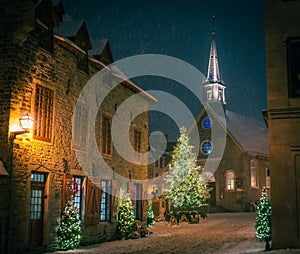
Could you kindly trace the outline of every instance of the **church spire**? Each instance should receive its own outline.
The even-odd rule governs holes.
[[[216,48],[215,35],[214,21],[215,17],[213,15],[212,20],[213,25],[212,38],[211,43],[209,60],[207,76],[207,81],[214,82],[220,82],[220,76],[218,62],[217,52]]]
[[[205,83],[203,85],[204,93],[203,91],[204,97],[205,98],[203,98],[205,102],[217,101],[222,103],[225,109],[226,102],[225,101],[225,86],[223,82],[220,77],[219,67],[218,60],[216,45],[215,34],[214,21],[215,17],[213,16],[212,18],[213,26],[211,43],[210,47],[210,51],[207,76]]]

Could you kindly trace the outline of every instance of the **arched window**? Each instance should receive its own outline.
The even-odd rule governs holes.
[[[201,146],[201,150],[204,155],[209,155],[212,151],[213,147],[212,146],[212,142],[210,140],[206,140],[202,142]]]
[[[235,174],[233,170],[227,170],[226,173],[226,190],[234,190],[235,188]]]
[[[256,188],[260,187],[258,185],[258,178],[257,163],[253,158],[250,162],[250,172],[251,182],[251,186],[252,188]]]

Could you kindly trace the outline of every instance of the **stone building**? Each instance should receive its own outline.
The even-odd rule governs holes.
[[[198,159],[198,163],[206,168],[203,173],[212,188],[210,203],[212,207],[216,206],[231,211],[249,211],[255,209],[255,203],[261,196],[262,187],[266,186],[269,190],[270,195],[270,173],[268,163],[268,150],[267,129],[265,123],[233,112],[226,109],[225,85],[220,76],[215,37],[215,31],[213,31],[212,36],[208,68],[207,78],[202,86],[203,92],[203,108],[196,119],[196,124],[189,129],[194,130],[197,126],[200,137],[200,143]],[[224,151],[222,151],[222,141],[224,144]]]
[[[148,151],[148,120],[147,111],[148,105],[157,101],[129,80],[115,67],[109,68],[113,58],[108,41],[97,41],[93,45],[85,21],[75,21],[66,14],[61,1],[49,0],[33,1],[35,0],[13,1],[3,0],[0,5],[3,19],[0,35],[0,113],[0,253],[22,253],[30,249],[55,249],[57,242],[56,232],[65,203],[73,196],[81,217],[83,234],[82,244],[86,244],[114,239],[119,190],[129,191],[134,199],[136,219],[143,221],[146,217],[146,187],[142,180],[148,179],[148,169],[146,163],[141,163],[140,153]],[[114,146],[112,140],[112,121],[120,105],[132,95],[136,95],[135,107],[142,107],[144,113],[133,119],[130,110],[122,114],[123,119],[130,121],[130,128],[126,131],[133,148],[133,163],[123,159]],[[33,128],[29,131],[24,131],[19,124],[20,117],[27,114],[33,118]],[[96,84],[96,88],[83,94],[83,100],[77,100],[83,89],[92,79]],[[93,163],[93,156],[100,156],[103,160],[103,164]],[[100,104],[100,94],[108,94]],[[101,71],[106,74],[101,76],[95,75]],[[96,143],[95,147],[90,148],[90,142]],[[105,166],[112,170],[108,171],[102,170]],[[117,180],[122,176],[127,182]],[[95,113],[95,119],[90,118]]]
[[[300,10],[300,1],[282,0],[265,0],[265,21],[266,55],[267,85],[268,110],[264,112],[267,120],[269,132],[269,165],[271,169],[272,205],[272,249],[300,248],[300,156],[300,75],[300,18],[299,14]]]

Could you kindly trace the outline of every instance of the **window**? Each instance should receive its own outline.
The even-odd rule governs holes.
[[[87,144],[87,133],[88,113],[88,107],[82,104],[78,104],[77,102],[76,110],[74,115],[73,130],[73,138],[74,146],[77,148],[85,149]]]
[[[135,160],[136,162],[140,162],[141,160],[141,132],[137,130],[134,130],[134,144],[135,156]]]
[[[135,219],[140,220],[142,220],[142,184],[135,183],[134,186],[134,193],[135,191],[134,198],[134,209]]]
[[[39,22],[36,23],[37,33],[39,37],[39,46],[44,49],[50,53],[53,53],[54,38],[53,33],[53,29],[52,27],[48,27]]]
[[[31,176],[31,187],[30,208],[30,220],[42,220],[43,212],[44,193],[44,189],[47,176],[46,174],[42,173],[32,173]]]
[[[81,219],[82,219],[83,195],[82,187],[83,179],[80,177],[73,176],[72,179],[72,190],[74,194],[73,193],[74,202],[74,206],[76,206],[78,210],[80,218]]]
[[[292,38],[287,40],[287,46],[288,76],[288,93],[290,98],[300,98],[300,67],[299,69],[300,63],[300,38]]]
[[[102,193],[100,203],[100,221],[110,221],[110,207],[111,209],[110,200],[111,200],[110,197],[110,181],[108,180],[102,180],[101,183],[102,189]]]
[[[204,155],[209,155],[212,151],[212,145],[211,141],[207,140],[203,142],[202,142],[201,146],[201,150]]]
[[[37,139],[49,142],[51,142],[52,137],[53,125],[53,110],[54,96],[54,92],[51,90],[47,88],[46,88],[39,85],[36,86],[35,109],[35,117],[34,138]]]
[[[258,188],[258,178],[257,165],[255,160],[251,160],[250,163],[250,167],[251,183],[251,187],[254,188]]]
[[[87,74],[89,73],[88,65],[88,61],[87,52],[85,55],[78,57],[78,68],[81,72],[82,71]]]
[[[207,99],[208,101],[212,100],[212,90],[213,89],[209,88],[207,90]]]
[[[233,170],[228,170],[226,173],[226,190],[234,190],[235,188],[235,175]]]
[[[203,119],[202,123],[202,127],[206,129],[212,128],[211,127],[211,122],[210,118],[207,117]]]
[[[270,188],[271,186],[270,173],[270,169],[268,168],[266,168],[265,172],[266,170],[266,188]]]
[[[107,117],[108,116],[103,116],[102,119],[102,154],[107,156],[111,156],[112,154],[112,147],[111,130],[111,118]]]

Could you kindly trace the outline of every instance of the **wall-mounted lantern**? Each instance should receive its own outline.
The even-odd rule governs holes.
[[[11,136],[12,134],[13,139],[18,135],[26,133],[30,133],[29,132],[33,125],[33,118],[27,114],[25,115],[20,118],[20,124],[23,130],[21,131],[11,131]]]

